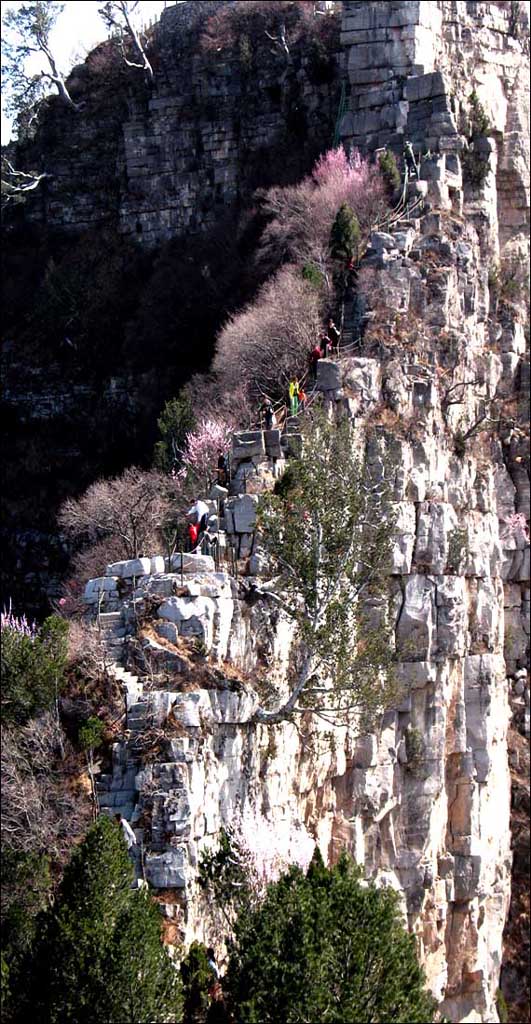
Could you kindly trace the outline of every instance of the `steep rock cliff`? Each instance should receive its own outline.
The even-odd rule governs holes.
[[[159,894],[170,942],[195,937],[221,939],[196,882],[200,854],[215,845],[220,826],[236,826],[270,873],[293,860],[306,863],[315,841],[330,861],[345,847],[364,865],[368,875],[398,889],[433,991],[451,1021],[497,1022],[496,997],[502,961],[502,940],[510,899],[510,783],[507,738],[512,708],[523,731],[529,733],[529,688],[525,672],[529,631],[528,456],[523,424],[529,371],[521,293],[497,294],[495,268],[510,254],[525,252],[525,106],[518,83],[526,60],[506,6],[445,3],[344,4],[343,41],[351,90],[342,136],[368,149],[388,144],[399,152],[406,136],[416,145],[421,177],[410,184],[407,209],[374,232],[359,275],[366,303],[362,323],[353,314],[345,333],[358,343],[337,362],[321,361],[316,385],[331,416],[345,412],[355,420],[361,445],[375,466],[388,454],[396,467],[394,498],[399,514],[391,573],[396,653],[405,696],[370,735],[354,735],[308,718],[272,727],[250,724],[258,687],[283,685],[292,644],[290,629],[266,601],[251,601],[243,583],[206,560],[171,566],[152,559],[112,566],[86,589],[87,603],[95,610],[104,592],[99,618],[126,692],[127,731],[113,749],[113,773],[100,781],[100,804],[126,813],[143,839],[143,872]],[[284,463],[290,441],[260,435],[234,438],[235,486],[223,525],[251,580],[268,569],[254,535],[254,495],[237,493],[242,476],[255,477],[254,491],[271,485]],[[493,126],[476,151],[488,165],[480,187],[462,178],[468,142],[459,120],[469,116],[469,91],[479,71],[484,75],[482,97]]]

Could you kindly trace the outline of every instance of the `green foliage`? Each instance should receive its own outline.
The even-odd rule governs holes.
[[[155,446],[154,459],[155,466],[164,472],[168,473],[179,468],[181,461],[181,453],[185,444],[186,435],[194,430],[196,425],[196,420],[189,394],[185,390],[181,395],[166,402],[157,423],[161,439]]]
[[[461,570],[462,562],[466,553],[467,542],[468,536],[466,528],[457,527],[453,530],[449,531],[448,538],[447,572],[459,574]]]
[[[43,55],[49,46],[49,38],[64,5],[53,2],[38,1],[13,5],[2,19],[3,36],[2,55],[2,72],[3,84],[6,94],[6,111],[13,118],[19,139],[30,137],[34,130],[35,114],[36,105],[46,92],[44,75],[37,73],[30,75],[25,70],[26,60],[35,50]]]
[[[309,708],[325,715],[343,718],[351,712],[363,712],[368,723],[392,698],[394,691],[391,669],[392,654],[387,609],[387,577],[384,570],[389,561],[394,515],[386,474],[375,473],[357,450],[354,431],[348,419],[333,424],[316,411],[302,427],[303,441],[301,457],[290,465],[288,484],[279,486],[276,493],[262,497],[259,507],[258,523],[268,549],[272,576],[276,577],[277,600],[296,623],[305,654],[300,668],[293,677],[291,694],[281,713],[288,714],[295,708]],[[320,682],[321,678],[333,681],[332,685]]]
[[[488,116],[475,91],[470,94],[469,101],[469,140],[474,140],[475,138],[487,136],[492,129]]]
[[[469,146],[461,155],[464,176],[467,182],[474,188],[480,188],[486,179],[489,171],[490,164],[489,157],[480,150],[481,141],[493,130],[489,119],[475,91],[469,96],[468,127],[467,134]]]
[[[331,869],[326,869],[320,857],[316,854],[306,875],[296,866],[269,887],[263,904],[236,924],[235,945],[224,984],[239,1024],[316,1021],[322,1024],[366,1023],[374,1021],[426,1023],[434,1020],[435,1004],[425,988],[425,979],[416,959],[414,939],[406,933],[401,922],[396,893],[362,883],[359,869],[345,856]]]
[[[361,233],[358,219],[351,207],[344,202],[339,209],[332,226],[330,238],[330,251],[333,258],[346,262],[350,261],[358,251]]]
[[[302,268],[302,277],[318,291],[322,290],[324,282],[324,276],[314,264],[306,263]]]
[[[184,1007],[184,1019],[187,1024],[202,1024],[206,1021],[210,1003],[209,990],[214,980],[214,974],[208,962],[207,952],[205,946],[198,942],[193,942],[181,963],[180,968],[183,987]]]
[[[250,904],[252,897],[252,872],[245,851],[237,839],[233,830],[229,828],[221,828],[219,835],[219,844],[216,852],[204,852],[200,860],[198,882],[211,901],[223,914],[227,923],[231,924],[236,910],[242,917]]]
[[[26,964],[26,975],[19,1004],[17,1020],[33,1019],[42,1024],[92,1024],[95,1020],[109,1023],[167,1021],[170,1014],[180,1014],[180,999],[177,975],[161,942],[161,923],[158,911],[145,893],[131,890],[133,871],[120,828],[107,817],[100,817],[74,852],[61,882],[54,907],[40,917],[33,951]]]
[[[67,660],[68,636],[68,622],[54,615],[47,618],[35,638],[24,635],[9,627],[2,628],[2,640],[1,663],[2,670],[1,689],[2,720],[22,724],[38,712],[48,708],[62,687]]]
[[[502,990],[499,987],[496,994],[496,1006],[498,1013],[500,1024],[508,1024],[509,1020],[510,1020],[508,1007]]]
[[[419,768],[425,747],[421,732],[417,728],[409,726],[405,732],[405,742],[407,762],[407,768],[411,771],[415,771]]]
[[[378,158],[378,164],[381,172],[389,195],[392,195],[400,185],[401,181],[400,174],[395,156],[392,152],[386,149]]]
[[[93,750],[101,744],[103,735],[105,728],[104,723],[98,718],[91,716],[84,723],[80,728],[78,738],[81,749],[85,751]]]
[[[1,917],[2,971],[2,1019],[9,1016],[12,996],[16,993],[18,972],[35,938],[37,915],[46,907],[51,887],[51,881],[48,858],[40,854],[32,852],[20,852],[3,845],[2,854],[2,894]]]
[[[454,443],[454,451],[457,457],[463,459],[466,453],[466,438],[464,433],[461,429],[457,429],[454,435],[453,441]]]

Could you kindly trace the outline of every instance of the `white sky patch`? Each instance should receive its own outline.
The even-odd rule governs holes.
[[[55,27],[51,35],[51,48],[57,61],[58,66],[63,73],[78,63],[82,63],[89,51],[107,38],[107,30],[98,13],[98,8],[103,5],[103,0],[71,0],[64,4],[64,10],[59,16]],[[172,3],[153,0],[145,0],[138,5],[137,20],[146,25],[158,19],[165,6],[173,6]],[[35,73],[42,69],[49,70],[45,58],[35,54],[27,63],[28,71]],[[11,121],[5,116],[4,99],[2,95],[2,143],[6,144],[11,136]],[[9,9],[21,7],[19,2],[0,2],[2,19]]]

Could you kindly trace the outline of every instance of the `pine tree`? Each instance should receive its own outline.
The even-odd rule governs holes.
[[[156,467],[164,472],[169,472],[179,468],[186,441],[186,436],[193,431],[196,425],[196,421],[189,395],[185,391],[178,397],[166,402],[157,423],[161,439],[156,443],[154,453],[154,462]]]
[[[54,907],[40,918],[38,936],[26,966],[25,996],[20,1001],[17,1018],[21,1022],[30,1019],[38,1024],[93,1024],[98,1021],[114,1024],[180,1020],[180,1006],[176,974],[162,945],[158,913],[147,897],[131,890],[133,870],[120,829],[108,817],[101,817],[90,829],[85,839],[74,852],[61,882]]]
[[[158,907],[146,891],[133,891],[127,905],[120,915],[108,951],[108,962],[105,974],[105,1020],[112,1024],[145,1024],[181,1019],[182,1003],[180,979],[167,951],[161,941],[161,916]]]
[[[360,226],[356,215],[348,204],[343,203],[339,209],[332,226],[330,238],[330,251],[333,258],[345,262],[352,260],[357,253],[360,240]]]
[[[348,1021],[364,1024],[374,1021],[426,1024],[434,1019],[435,1002],[426,990],[424,975],[417,962],[414,940],[405,930],[400,919],[397,896],[393,891],[361,883],[360,871],[345,855],[334,868],[326,869],[318,854],[306,874],[294,867],[269,889],[262,905],[236,925],[235,944],[223,986],[230,994],[233,1012],[239,1024],[316,1021],[322,1024],[343,1024]]]

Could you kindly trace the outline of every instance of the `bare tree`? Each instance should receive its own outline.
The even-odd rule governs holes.
[[[2,846],[20,852],[45,852],[59,860],[66,856],[73,840],[83,832],[90,818],[90,807],[88,801],[74,789],[68,776],[72,769],[72,761],[68,769],[61,755],[61,746],[66,747],[69,756],[72,752],[53,713],[46,713],[20,729],[3,728],[1,757],[2,779],[1,804],[1,824]]]
[[[126,470],[120,477],[108,480],[102,479],[92,484],[81,498],[66,500],[59,513],[59,522],[66,534],[91,546],[107,537],[118,541],[124,558],[136,558],[152,549],[158,542],[159,530],[171,506],[171,479],[156,471],[144,472],[134,467]]]
[[[321,330],[322,298],[318,290],[303,278],[298,268],[288,266],[283,268],[263,287],[255,301],[231,317],[218,337],[214,367],[221,389],[225,391],[244,385],[255,400],[266,394],[275,399],[284,398],[290,378],[294,375],[302,376],[307,366],[307,357]]]
[[[139,0],[134,0],[130,3],[125,0],[116,0],[116,2],[108,2],[97,10],[109,30],[118,34],[118,44],[125,64],[129,67],[137,68],[144,71],[153,79],[153,70],[146,52],[146,43],[145,38],[135,24],[135,14],[139,6]],[[128,55],[131,48],[137,59],[132,61]]]
[[[27,172],[23,172],[15,169],[11,162],[3,155],[2,160],[1,195],[2,208],[11,203],[18,203],[23,202],[26,194],[36,189],[44,178],[48,177],[47,173]]]
[[[53,84],[66,105],[75,110],[80,106],[74,102],[66,84],[66,77],[59,68],[50,43],[50,36],[58,18],[64,8],[64,4],[40,1],[32,3],[22,3],[8,10],[3,20],[4,36],[2,52],[2,68],[8,95],[7,109],[16,117],[19,129],[24,133],[28,131],[35,115],[35,105],[44,94],[46,82]],[[39,54],[46,59],[47,67],[34,74],[27,73],[27,60],[34,54]]]

